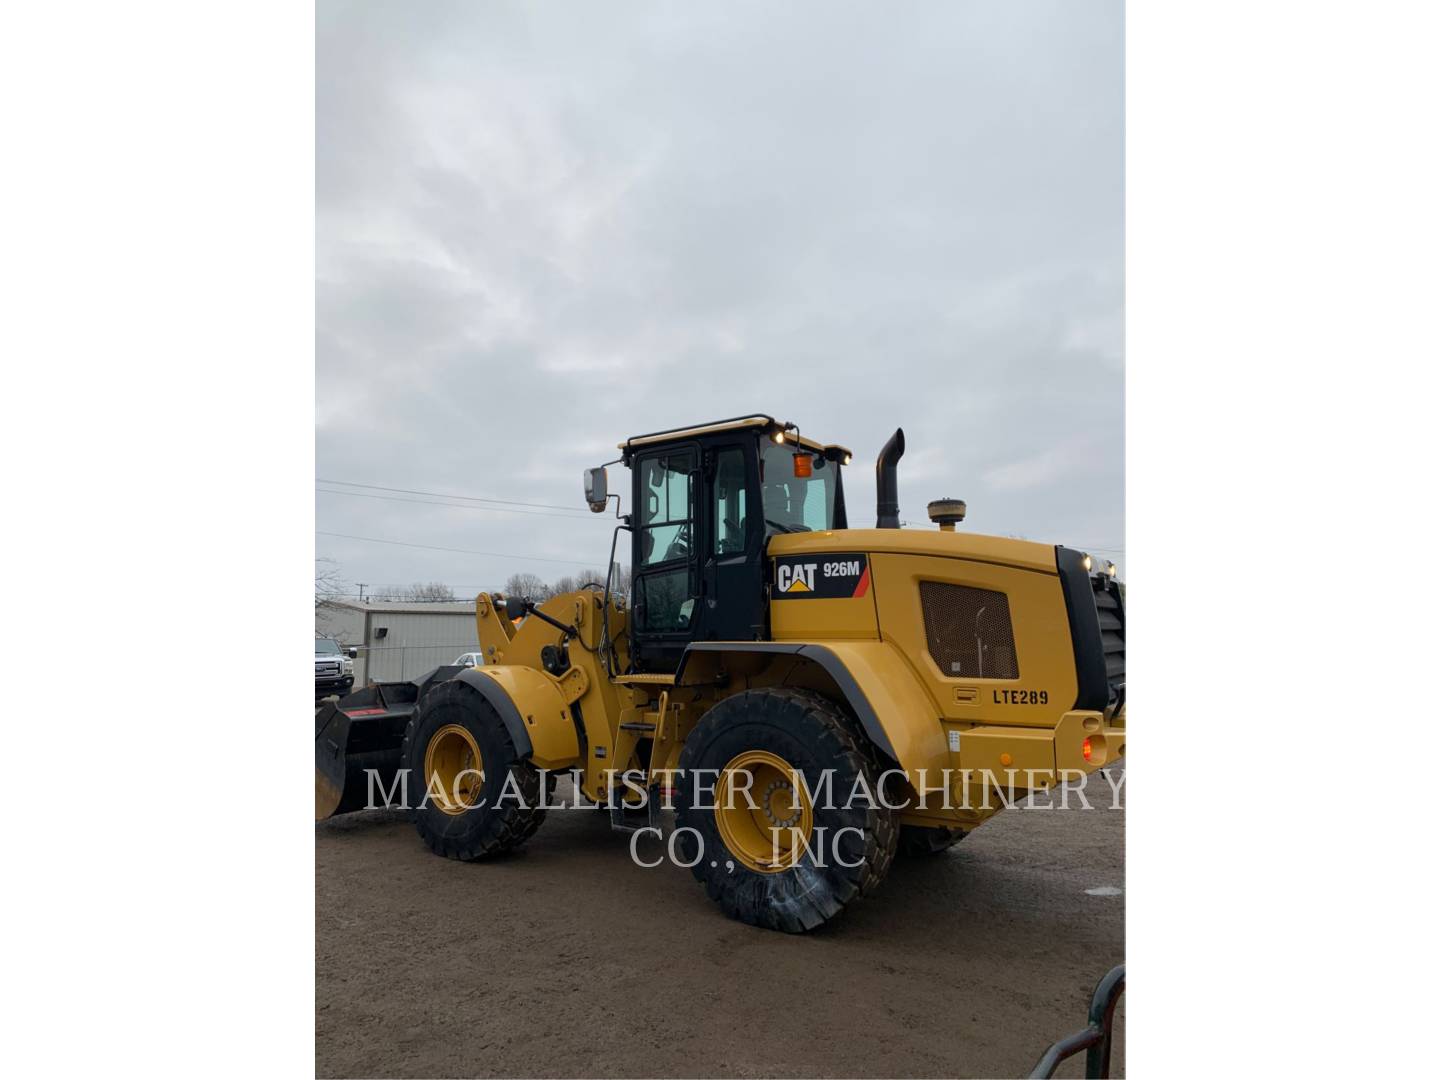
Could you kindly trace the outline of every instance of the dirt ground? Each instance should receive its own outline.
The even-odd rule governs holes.
[[[498,862],[461,864],[430,855],[403,814],[385,811],[351,815],[316,825],[316,1075],[366,1077],[1022,1076],[1052,1040],[1084,1027],[1090,994],[1101,975],[1124,958],[1124,895],[1091,895],[1085,890],[1124,886],[1124,811],[1112,807],[1111,786],[1097,773],[1084,790],[1094,808],[1006,810],[947,853],[922,859],[897,859],[883,887],[814,935],[792,936],[752,928],[723,917],[688,871],[669,864],[643,870],[629,859],[629,840],[596,811],[554,811],[525,849]],[[1121,999],[1113,1075],[1124,1075],[1124,1003]],[[1083,1076],[1083,1055],[1062,1065],[1061,1076]]]

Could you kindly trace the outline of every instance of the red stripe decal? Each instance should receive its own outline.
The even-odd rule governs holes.
[[[867,594],[870,582],[870,569],[867,563],[853,594],[852,598],[864,597]]]

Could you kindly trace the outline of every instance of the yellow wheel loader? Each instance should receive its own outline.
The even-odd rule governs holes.
[[[941,852],[1014,800],[1078,778],[1125,754],[1124,604],[1113,570],[1075,549],[959,531],[965,503],[945,498],[928,504],[935,529],[900,529],[896,474],[905,439],[897,430],[878,458],[876,527],[850,528],[842,478],[851,452],[801,435],[795,425],[755,415],[628,438],[614,463],[630,469],[627,514],[602,467],[585,472],[585,501],[598,513],[617,503],[610,566],[622,531],[630,536],[632,579],[628,600],[606,584],[545,600],[482,594],[475,601],[483,666],[440,668],[414,683],[372,685],[317,713],[317,818],[397,801],[414,808],[416,830],[433,852],[461,860],[483,859],[520,846],[541,825],[557,774],[568,773],[580,796],[608,809],[615,827],[653,831],[728,915],[755,925],[798,933],[819,927],[882,882],[895,854]]]

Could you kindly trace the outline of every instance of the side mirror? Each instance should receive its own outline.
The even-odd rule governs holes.
[[[346,649],[346,654],[350,659],[354,659],[358,657],[358,650],[353,647]]]
[[[584,474],[584,489],[585,499],[591,511],[597,513],[603,512],[606,508],[608,496],[607,475],[604,467],[597,467],[586,470]]]

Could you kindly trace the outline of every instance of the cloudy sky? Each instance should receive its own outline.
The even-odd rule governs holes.
[[[1123,562],[1123,8],[1119,0],[954,0],[906,3],[344,3],[320,0],[317,39],[317,552],[370,594],[435,579],[469,595],[523,569],[550,578],[605,563],[612,521],[583,510],[581,469],[613,458],[616,441],[651,429],[759,411],[797,422],[805,434],[855,449],[846,482],[853,523],[874,521],[874,454],[897,425],[909,444],[899,471],[903,518],[926,529],[925,502],[945,495],[968,500],[968,530],[1070,543]]]

